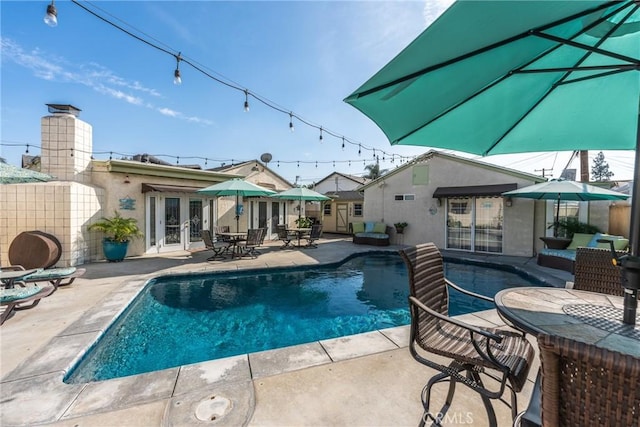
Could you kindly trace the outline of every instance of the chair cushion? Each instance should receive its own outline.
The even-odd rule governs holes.
[[[543,248],[539,253],[544,255],[557,257],[571,260],[575,261],[576,254],[576,250],[564,249],[566,250],[555,249]]]
[[[581,233],[575,233],[573,236],[572,240],[567,249],[575,249],[578,247],[586,247],[594,236],[593,234]]]
[[[29,275],[24,279],[32,281],[39,280],[51,280],[72,275],[76,272],[76,267],[63,267],[59,268],[55,268],[40,270]]]
[[[365,230],[365,224],[362,222],[355,222],[353,223],[352,224],[352,232],[355,234],[359,233],[363,233]]]
[[[386,225],[387,224],[378,222],[374,224],[373,231],[375,233],[385,233],[386,231]]]
[[[35,295],[43,289],[37,285],[25,286],[27,287],[16,286],[12,288],[8,289],[0,289],[0,303],[4,304],[23,299],[28,298]]]
[[[596,248],[598,247],[598,243],[597,240],[602,239],[604,235],[601,233],[595,233],[588,243],[587,246],[587,247]]]

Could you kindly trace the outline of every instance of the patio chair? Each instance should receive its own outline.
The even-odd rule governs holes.
[[[241,257],[242,256],[250,256],[255,259],[259,253],[256,249],[259,246],[263,229],[259,228],[254,229],[249,229],[247,233],[247,239],[237,244],[242,253]]]
[[[291,243],[291,241],[294,236],[290,234],[287,230],[285,225],[277,225],[276,228],[279,240],[283,241],[283,246],[279,247],[281,248],[279,249],[292,248]]]
[[[205,247],[210,250],[214,253],[211,257],[207,258],[207,261],[211,261],[217,258],[223,259],[225,258],[224,253],[228,250],[230,246],[229,242],[213,240],[210,230],[201,230],[201,236],[205,244]]]
[[[576,252],[574,282],[574,289],[601,293],[619,296],[623,296],[624,289],[622,285],[622,275],[621,268],[612,264],[612,254],[610,250],[586,247],[577,247]],[[624,252],[617,252],[618,257],[622,256]]]
[[[39,303],[41,299],[52,294],[57,289],[51,284],[47,284],[40,286],[36,284],[26,285],[22,282],[17,282],[22,285],[7,289],[3,288],[0,289],[0,306],[5,307],[0,316],[0,325],[2,325],[7,319],[13,315],[15,311],[33,308]]]
[[[320,238],[320,237],[322,233],[322,225],[316,224],[317,225],[312,225],[310,234],[309,235],[305,237],[307,241],[307,247],[312,248],[317,248],[317,244],[314,243]]]
[[[538,341],[540,352],[542,378],[541,405],[542,426],[579,426],[583,427],[596,426],[625,426],[638,425],[640,410],[640,360],[636,357],[558,336],[540,335]]]
[[[452,402],[456,384],[460,383],[479,393],[487,412],[489,425],[496,426],[497,422],[491,399],[498,399],[510,407],[514,420],[517,414],[517,392],[522,390],[534,357],[534,349],[522,333],[491,328],[481,328],[467,324],[448,315],[448,286],[465,294],[487,300],[492,299],[462,289],[444,277],[442,257],[437,247],[432,243],[425,243],[399,251],[408,269],[410,289],[409,303],[411,312],[410,351],[415,360],[440,372],[428,380],[422,392],[424,413],[420,423],[422,427],[429,419],[438,426]],[[429,406],[432,385],[445,381],[449,381],[449,388],[445,403],[439,411],[431,412]],[[429,353],[451,359],[450,365],[443,365],[427,357]],[[511,404],[502,398],[505,388],[509,388],[511,395]]]

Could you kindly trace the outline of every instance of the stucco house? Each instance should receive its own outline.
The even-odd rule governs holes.
[[[366,178],[337,172],[333,172],[314,185],[314,190],[331,198],[331,200],[321,203],[315,203],[307,206],[308,217],[321,218],[324,232],[343,233],[345,234],[349,232],[348,225],[351,222],[360,220],[363,214],[364,198],[363,194],[357,190],[370,180]]]
[[[93,160],[92,126],[79,119],[80,109],[70,105],[48,104],[50,114],[41,118],[41,172],[54,176],[56,180],[49,182],[0,185],[0,199],[4,202],[0,213],[0,262],[5,265],[9,264],[8,249],[14,238],[23,231],[38,230],[54,235],[61,242],[62,254],[57,266],[73,266],[103,258],[100,233],[88,231],[88,226],[105,216],[112,216],[117,209],[123,216],[137,219],[145,237],[131,241],[127,256],[131,256],[204,247],[199,231],[219,225],[235,226],[235,198],[222,197],[216,198],[198,194],[197,190],[237,176],[279,192],[291,188],[291,184],[261,164],[259,170],[247,170],[247,165],[235,165],[224,171],[202,170],[195,166],[182,166],[156,161],[148,156],[135,156],[133,160]],[[267,225],[271,231],[275,222],[292,224],[298,214],[288,213],[285,202],[259,199],[244,199],[245,212],[240,218],[240,229]]]
[[[407,222],[408,226],[403,233],[392,236],[392,242],[411,245],[426,242],[434,242],[439,248],[520,256],[533,256],[545,244],[538,238],[552,233],[548,226],[553,222],[553,202],[503,198],[501,193],[545,181],[542,177],[436,151],[431,151],[363,186],[360,190],[364,192],[364,221],[380,221],[392,225],[397,222]],[[579,205],[580,220],[600,226],[603,230],[607,231],[609,202],[586,202]]]

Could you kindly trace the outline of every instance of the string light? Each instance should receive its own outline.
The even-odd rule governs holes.
[[[249,112],[250,110],[249,102],[248,101],[248,97],[249,95],[248,90],[245,89],[245,95],[244,108],[244,112]]]
[[[228,87],[245,93],[245,106],[247,103],[249,89],[246,89],[217,77],[206,71],[204,67],[191,60],[182,56],[180,52],[177,54],[142,36],[135,34],[103,16],[86,6],[89,2],[82,3],[78,0],[71,0],[72,3],[106,23],[130,36],[147,45],[175,57],[177,61],[177,66],[174,72],[174,84],[181,84],[181,74],[179,68],[180,61],[185,63],[201,73],[205,76],[219,83]],[[317,125],[303,119],[299,115],[295,115],[299,121],[308,126],[321,130],[321,140],[324,138],[322,134],[326,133],[333,137],[342,139],[342,148],[344,149],[346,142],[353,146],[358,145],[360,153],[364,150],[372,151],[374,149],[365,145],[360,142],[356,142],[328,130],[325,127]],[[285,114],[290,114],[290,131],[294,130],[292,118],[293,120],[294,112],[285,110],[267,99],[261,97],[252,92],[251,96],[268,107]],[[139,33],[144,34],[144,33],[134,28]],[[53,0],[50,6],[53,6]]]
[[[26,147],[26,154],[29,154],[29,144],[27,144]]]
[[[320,127],[320,131],[319,140],[321,144],[323,141],[323,129],[324,128]]]
[[[359,144],[358,154],[360,157],[361,153],[361,147]]]
[[[179,54],[175,56],[176,58],[177,63],[176,68],[174,72],[174,78],[173,83],[176,85],[181,85],[182,81],[181,77],[181,73],[179,69],[179,67],[181,59],[181,53],[177,53]]]
[[[52,3],[47,6],[46,13],[44,17],[44,23],[51,27],[56,27],[58,23],[57,20],[57,10],[54,3],[54,0],[50,2]]]

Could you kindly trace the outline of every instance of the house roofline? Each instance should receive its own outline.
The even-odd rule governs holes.
[[[208,182],[215,181],[223,181],[234,178],[244,178],[242,175],[216,172],[185,168],[177,166],[169,166],[150,163],[143,163],[135,161],[121,160],[115,160],[93,160],[92,164],[101,165],[109,172],[118,173],[123,173],[171,178],[189,179]]]
[[[536,175],[508,168],[458,156],[456,155],[445,153],[435,150],[431,150],[416,157],[406,164],[398,167],[395,169],[368,183],[359,188],[360,191],[364,190],[380,181],[385,179],[402,171],[407,168],[435,157],[440,157],[455,161],[472,165],[478,167],[504,173],[506,174],[531,180],[537,183],[540,182],[547,182],[546,178]]]

